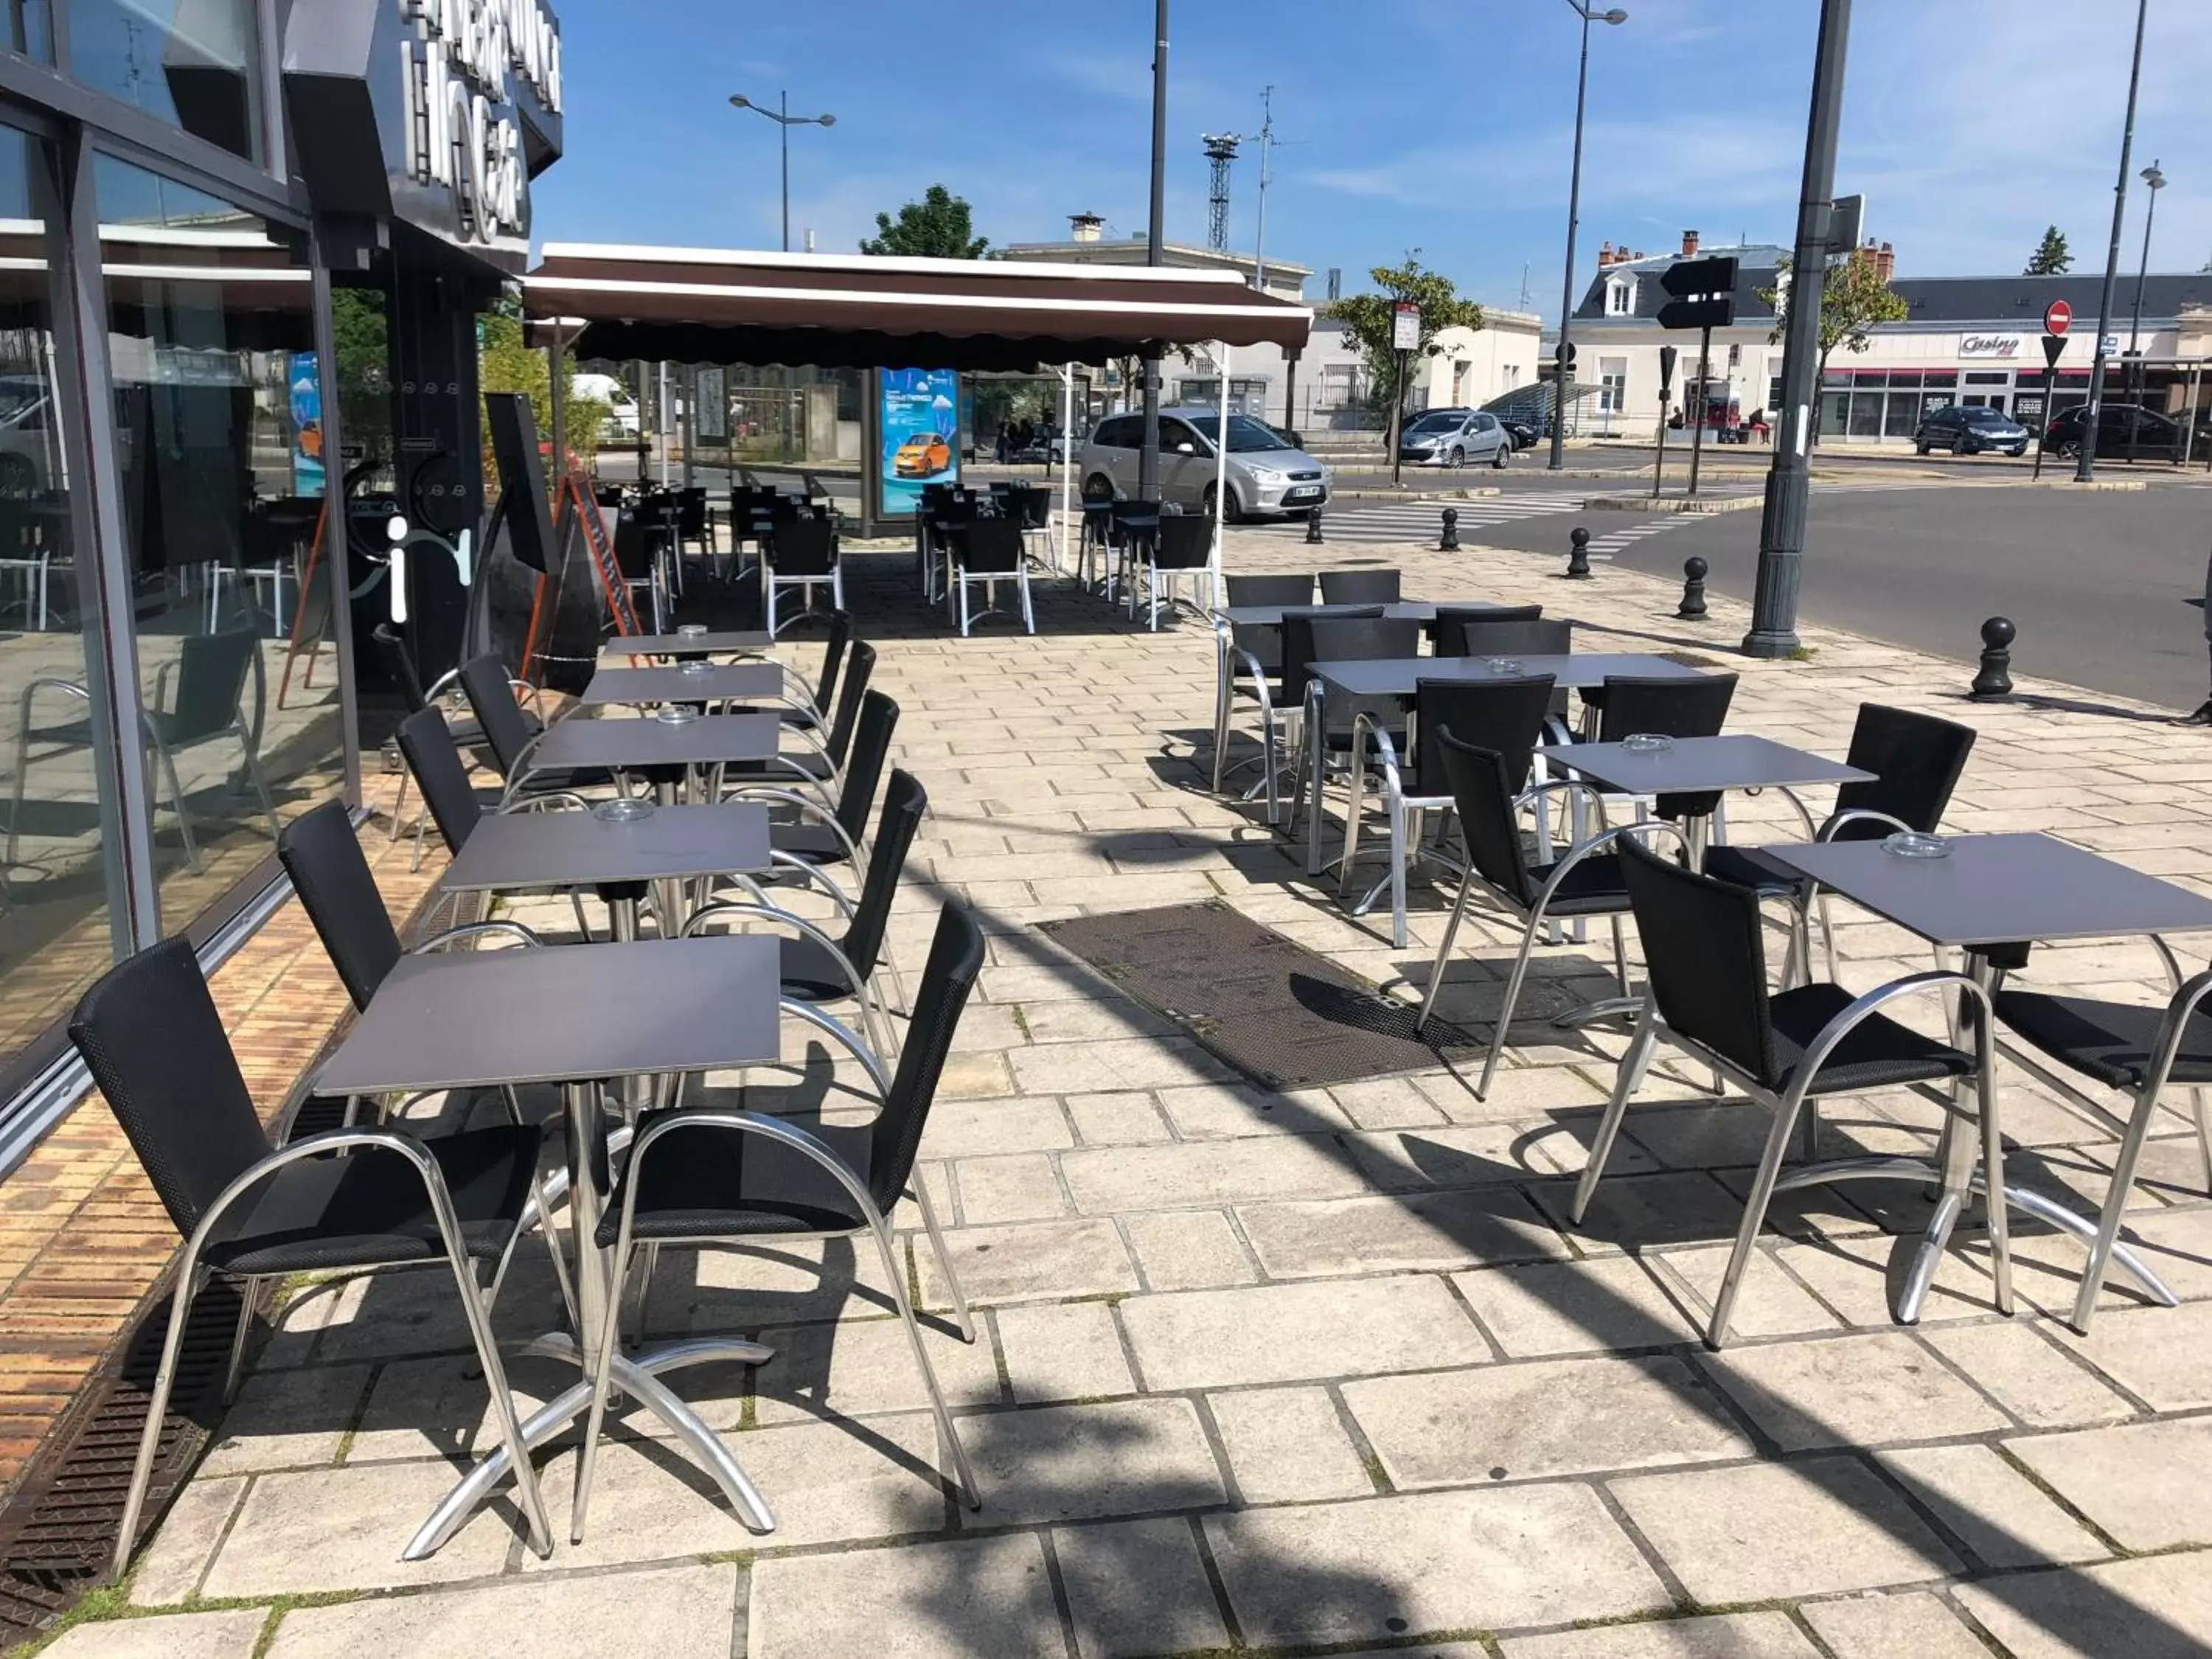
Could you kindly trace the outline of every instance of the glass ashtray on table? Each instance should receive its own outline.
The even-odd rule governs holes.
[[[1670,750],[1674,741],[1670,734],[1652,732],[1631,732],[1620,739],[1622,749],[1635,753],[1655,753]]]
[[[702,657],[686,659],[679,665],[679,672],[690,676],[704,676],[713,672],[714,665]]]
[[[697,708],[686,704],[671,703],[661,706],[653,717],[663,724],[672,726],[682,726],[692,723],[701,718],[701,712]]]
[[[599,803],[592,807],[593,817],[603,822],[617,824],[635,823],[651,818],[656,805],[651,799],[635,797],[622,797]]]
[[[1884,853],[1900,858],[1921,860],[1941,859],[1950,855],[1949,842],[1939,836],[1909,830],[1900,830],[1886,836],[1881,843]]]
[[[1520,659],[1511,657],[1498,656],[1486,659],[1486,666],[1491,673],[1499,676],[1517,676],[1522,673],[1523,665]]]

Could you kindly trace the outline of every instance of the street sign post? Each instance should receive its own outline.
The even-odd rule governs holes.
[[[1698,495],[1703,433],[1709,419],[1710,388],[1711,328],[1702,330],[1698,381],[1694,398],[1685,397],[1685,412],[1694,412],[1695,421],[1692,434],[1692,447],[1687,495],[1692,497]]]
[[[1394,487],[1401,483],[1401,459],[1400,454],[1407,369],[1412,354],[1419,348],[1422,319],[1419,305],[1407,301],[1394,303],[1392,322],[1392,346],[1396,356],[1396,371],[1389,434]]]
[[[1421,318],[1419,305],[1401,301],[1393,306],[1393,350],[1409,353],[1419,349]]]
[[[1735,320],[1735,296],[1738,270],[1737,259],[1728,256],[1715,256],[1699,259],[1680,261],[1668,267],[1660,276],[1661,288],[1671,299],[1659,309],[1656,319],[1661,327],[1672,330],[1709,329],[1729,326]]]
[[[2037,435],[2036,455],[2032,477],[2039,479],[2045,440],[2054,416],[2056,364],[2065,349],[2064,330],[2070,320],[2070,308],[2062,301],[2054,302],[2045,312],[2046,331],[2041,340],[2046,363],[2044,402],[2041,419],[2043,432]]]

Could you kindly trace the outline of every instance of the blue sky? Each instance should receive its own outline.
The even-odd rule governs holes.
[[[779,238],[775,127],[726,104],[732,91],[768,101],[788,87],[794,112],[834,112],[836,126],[793,131],[793,240],[811,227],[821,251],[850,252],[874,218],[939,182],[974,203],[978,232],[998,242],[1060,238],[1070,212],[1096,210],[1115,234],[1143,234],[1149,137],[1151,4],[1143,0],[930,5],[869,0],[771,9],[708,0],[566,0],[567,155],[535,189],[538,238],[774,248]],[[1562,0],[1477,0],[1389,7],[1304,0],[1177,0],[1171,20],[1168,235],[1202,242],[1207,186],[1200,132],[1258,130],[1261,86],[1274,84],[1278,148],[1267,204],[1267,252],[1315,268],[1344,267],[1347,292],[1410,248],[1485,302],[1515,305],[1526,279],[1536,310],[1559,306],[1577,24]],[[2068,232],[2081,270],[2100,268],[2107,240],[2134,8],[2124,0],[1856,0],[1839,188],[1869,197],[1869,232],[1896,244],[1900,276],[2016,271],[2048,222]],[[1627,0],[1628,22],[1594,31],[1580,261],[1585,282],[1603,239],[1660,252],[1695,226],[1709,244],[1790,238],[1817,11],[1814,0]],[[2212,0],[2153,0],[2135,166],[2159,159],[2172,183],[2160,198],[2152,268],[2194,270],[2212,258],[2212,147],[2204,143],[2202,89],[2212,82]],[[1249,144],[1233,185],[1232,243],[1252,244],[1258,179]],[[2122,269],[2140,257],[2142,190],[2132,194]]]

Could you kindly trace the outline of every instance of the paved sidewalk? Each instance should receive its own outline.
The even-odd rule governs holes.
[[[904,1239],[986,1505],[960,1511],[936,1477],[939,1453],[874,1263],[842,1244],[662,1258],[645,1304],[651,1330],[757,1330],[777,1353],[763,1369],[684,1376],[778,1512],[776,1534],[749,1535],[679,1456],[627,1433],[603,1462],[588,1542],[565,1542],[573,1450],[556,1444],[543,1467],[557,1548],[539,1563],[501,1506],[413,1567],[398,1551],[487,1428],[449,1292],[427,1275],[307,1288],[128,1587],[131,1620],[80,1625],[51,1649],[58,1659],[591,1652],[684,1659],[1013,1659],[1318,1650],[1504,1659],[1862,1659],[2199,1654],[2212,1642],[2212,1209],[2190,1123],[2172,1114],[2148,1160],[2132,1229],[2185,1304],[2151,1310],[2116,1285],[2087,1341],[2063,1328],[2080,1254],[2044,1235],[2015,1237],[2020,1316],[1996,1318],[1978,1242],[1954,1249],[1919,1329],[1890,1323],[1884,1278],[1917,1194],[1866,1186],[1778,1202],[1723,1355],[1695,1340],[1765,1120],[1677,1065],[1654,1074],[1587,1226],[1562,1218],[1620,1039],[1560,1033],[1548,1016],[1611,985],[1603,948],[1550,948],[1487,1103],[1443,1069],[1279,1096],[1253,1089],[1055,949],[1034,925],[1054,917],[1218,898],[1382,985],[1422,986],[1448,896],[1417,885],[1409,948],[1346,916],[1255,817],[1205,789],[1213,649],[1202,625],[1134,633],[1093,599],[1040,592],[1040,638],[883,627],[907,562],[886,558],[854,605],[902,713],[899,751],[933,797],[893,933],[911,975],[945,896],[975,908],[992,951],[921,1151],[982,1331],[959,1344],[927,1249]],[[1717,599],[1705,623],[1674,620],[1674,590],[1616,568],[1570,585],[1554,557],[1321,547],[1233,532],[1236,568],[1391,562],[1419,596],[1540,599],[1596,647],[1708,653],[1743,676],[1730,725],[1839,755],[1862,698],[1934,709],[1981,729],[1951,820],[1956,829],[2044,829],[2197,885],[2212,845],[2212,739],[2145,708],[2054,689],[2002,708],[1967,705],[1956,665],[1817,631],[1804,663],[1737,661],[1741,611]],[[2100,1201],[2112,1136],[2014,1073],[2002,1099],[2016,1178]],[[2166,994],[2149,948],[2124,943],[2037,952],[2031,979],[2150,1001]],[[1909,1096],[1842,1105],[1826,1132],[1835,1148],[1925,1148],[1935,1115]],[[1838,907],[1845,980],[1861,987],[1928,965],[1911,939]],[[1466,932],[1447,1011],[1480,1022],[1493,1011],[1512,930],[1484,922]],[[500,1310],[513,1334],[549,1322],[551,1292],[526,1250]],[[853,1116],[819,1054],[774,1104],[800,1115]],[[1792,833],[1786,805],[1738,798],[1729,828],[1743,842]],[[559,1374],[519,1363],[516,1386],[542,1390]]]

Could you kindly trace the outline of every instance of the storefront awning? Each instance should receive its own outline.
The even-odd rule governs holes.
[[[1076,362],[1094,364],[1205,342],[1302,348],[1313,320],[1309,307],[1252,290],[1234,272],[1172,268],[805,254],[551,243],[525,283],[526,309],[532,320],[582,322],[568,344],[581,357],[685,362],[1008,369]]]

